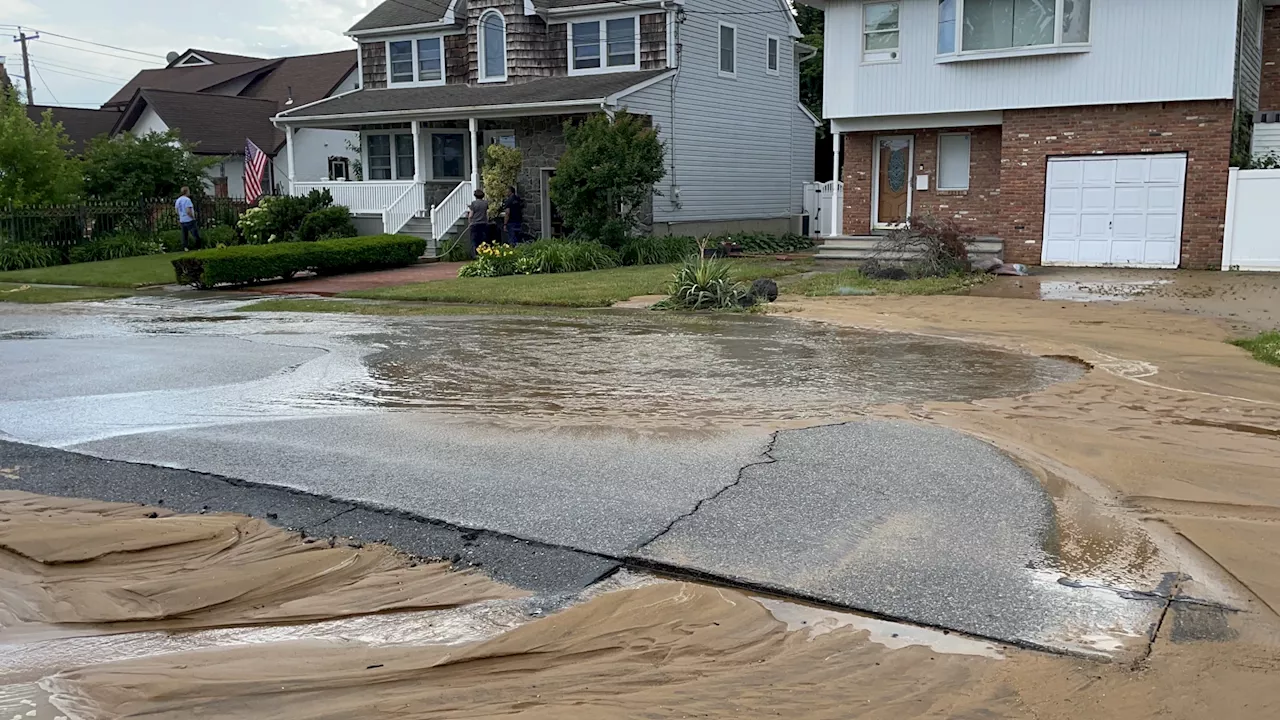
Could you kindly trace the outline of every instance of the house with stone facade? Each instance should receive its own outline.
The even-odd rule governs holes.
[[[518,183],[527,202],[526,223],[544,237],[558,232],[547,185],[565,148],[563,127],[593,113],[625,110],[648,118],[666,146],[666,177],[655,190],[649,219],[656,233],[694,234],[744,228],[786,232],[803,210],[802,184],[812,179],[815,129],[820,123],[799,103],[799,64],[815,54],[802,43],[787,0],[386,0],[347,32],[360,46],[360,87],[352,92],[282,112],[274,120],[290,139],[306,127],[340,129],[360,133],[362,178],[348,181],[298,175],[297,151],[289,151],[294,193],[324,187],[352,210],[363,230],[414,233],[436,241],[457,230],[480,179],[484,147],[497,143],[521,149],[525,161]]]
[[[842,139],[837,176],[843,179],[843,242],[852,247],[921,214],[953,218],[975,235],[1002,243],[1006,261],[1037,265],[1216,268],[1222,262],[1229,166],[1236,131],[1258,112],[1263,75],[1276,76],[1274,51],[1263,71],[1263,29],[1275,21],[1271,0],[799,0],[826,10],[824,115]]]

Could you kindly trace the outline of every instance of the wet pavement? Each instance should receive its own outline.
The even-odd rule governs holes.
[[[0,391],[0,437],[75,453],[0,445],[0,466],[19,467],[6,487],[164,504],[183,509],[235,510],[323,533],[392,540],[412,553],[474,561],[508,582],[549,592],[581,588],[622,562],[653,563],[997,639],[1075,649],[1093,632],[1144,634],[1156,603],[1098,589],[1054,563],[1062,546],[1054,501],[1033,476],[987,445],[952,432],[905,424],[858,423],[805,430],[780,429],[845,423],[875,405],[1016,395],[1079,376],[1076,365],[921,337],[856,331],[757,317],[674,317],[642,312],[583,313],[565,317],[409,317],[237,314],[239,301],[223,297],[205,300],[135,299],[67,308],[0,312],[0,357],[10,380]],[[1158,561],[1118,590],[1152,590]],[[129,469],[139,467],[171,477],[131,482]]]

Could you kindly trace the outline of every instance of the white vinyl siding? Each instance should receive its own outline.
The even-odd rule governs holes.
[[[812,125],[799,110],[794,48],[783,6],[776,0],[699,0],[697,13],[690,12],[681,30],[683,53],[673,108],[671,80],[665,80],[621,99],[619,104],[633,112],[650,115],[661,139],[667,144],[668,174],[657,188],[663,195],[653,198],[654,218],[658,223],[701,222],[785,218],[800,211],[802,198],[796,179],[811,181],[815,139]],[[738,49],[755,48],[754,59],[738,55],[737,82],[726,82],[719,76],[720,20],[727,13],[734,13]],[[770,34],[779,37],[779,75],[770,75],[761,53]]]
[[[1069,106],[1234,98],[1236,58],[1236,0],[1094,0],[1088,52],[1040,57],[985,58],[953,63],[938,62],[939,0],[900,0],[900,57],[897,63],[862,65],[863,3],[853,0],[827,3],[825,43],[825,117],[847,118]]]
[[[1241,0],[1241,12],[1239,20],[1239,37],[1237,61],[1237,83],[1236,98],[1239,109],[1250,113],[1267,109],[1259,107],[1261,86],[1261,76],[1263,64],[1262,30],[1264,10],[1260,0]]]
[[[970,183],[971,151],[971,136],[966,133],[944,133],[939,135],[937,190],[968,190]]]

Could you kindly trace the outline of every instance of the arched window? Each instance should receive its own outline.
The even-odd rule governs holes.
[[[505,20],[502,14],[495,10],[490,10],[482,15],[479,28],[480,82],[494,82],[506,80],[506,42]]]

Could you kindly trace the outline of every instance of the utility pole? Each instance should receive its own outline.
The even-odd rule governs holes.
[[[29,105],[34,104],[30,65],[27,41],[29,39],[24,30],[19,28],[19,37],[15,40],[21,44],[22,57],[23,59],[23,73],[25,82],[27,103]],[[39,38],[38,34],[30,39]]]

